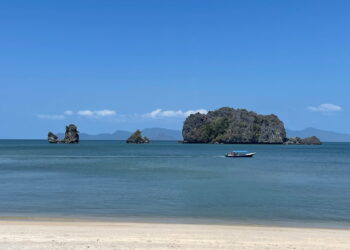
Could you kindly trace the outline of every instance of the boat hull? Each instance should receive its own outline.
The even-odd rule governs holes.
[[[231,158],[247,158],[255,156],[254,155],[254,153],[248,153],[250,154],[236,155],[230,155],[226,154],[225,156]]]

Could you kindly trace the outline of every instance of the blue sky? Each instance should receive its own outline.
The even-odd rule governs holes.
[[[350,107],[349,103],[350,81],[350,1],[194,1],[190,0],[182,1],[74,1],[19,1],[0,1],[0,117],[0,138],[45,138],[48,130],[62,132],[66,124],[76,123],[80,131],[89,133],[112,132],[118,129],[133,130],[137,128],[158,127],[181,129],[184,118],[194,110],[211,110],[224,106],[249,109],[265,114],[276,113],[290,130],[310,127],[350,133]]]

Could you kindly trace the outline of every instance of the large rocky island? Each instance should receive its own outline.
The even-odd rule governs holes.
[[[79,143],[79,132],[74,124],[71,124],[67,126],[66,127],[65,135],[63,140],[60,140],[54,133],[50,132],[48,134],[48,142],[51,143],[64,143],[66,144]]]
[[[275,115],[261,115],[254,112],[243,109],[235,109],[227,107],[223,107],[214,111],[211,111],[206,114],[202,114],[198,113],[190,115],[184,122],[182,133],[184,139],[183,143],[209,143],[232,144],[307,144],[320,144],[319,140],[314,138],[310,138],[298,140],[293,139],[289,140],[286,136],[286,131],[283,122]]]

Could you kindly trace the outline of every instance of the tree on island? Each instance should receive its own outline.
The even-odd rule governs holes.
[[[148,143],[150,142],[148,138],[142,136],[142,132],[140,130],[136,130],[127,140],[126,143],[141,144]]]

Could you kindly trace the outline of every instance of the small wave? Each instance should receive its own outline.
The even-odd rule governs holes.
[[[15,162],[16,160],[17,159],[4,158],[0,158],[0,163],[4,163]]]

